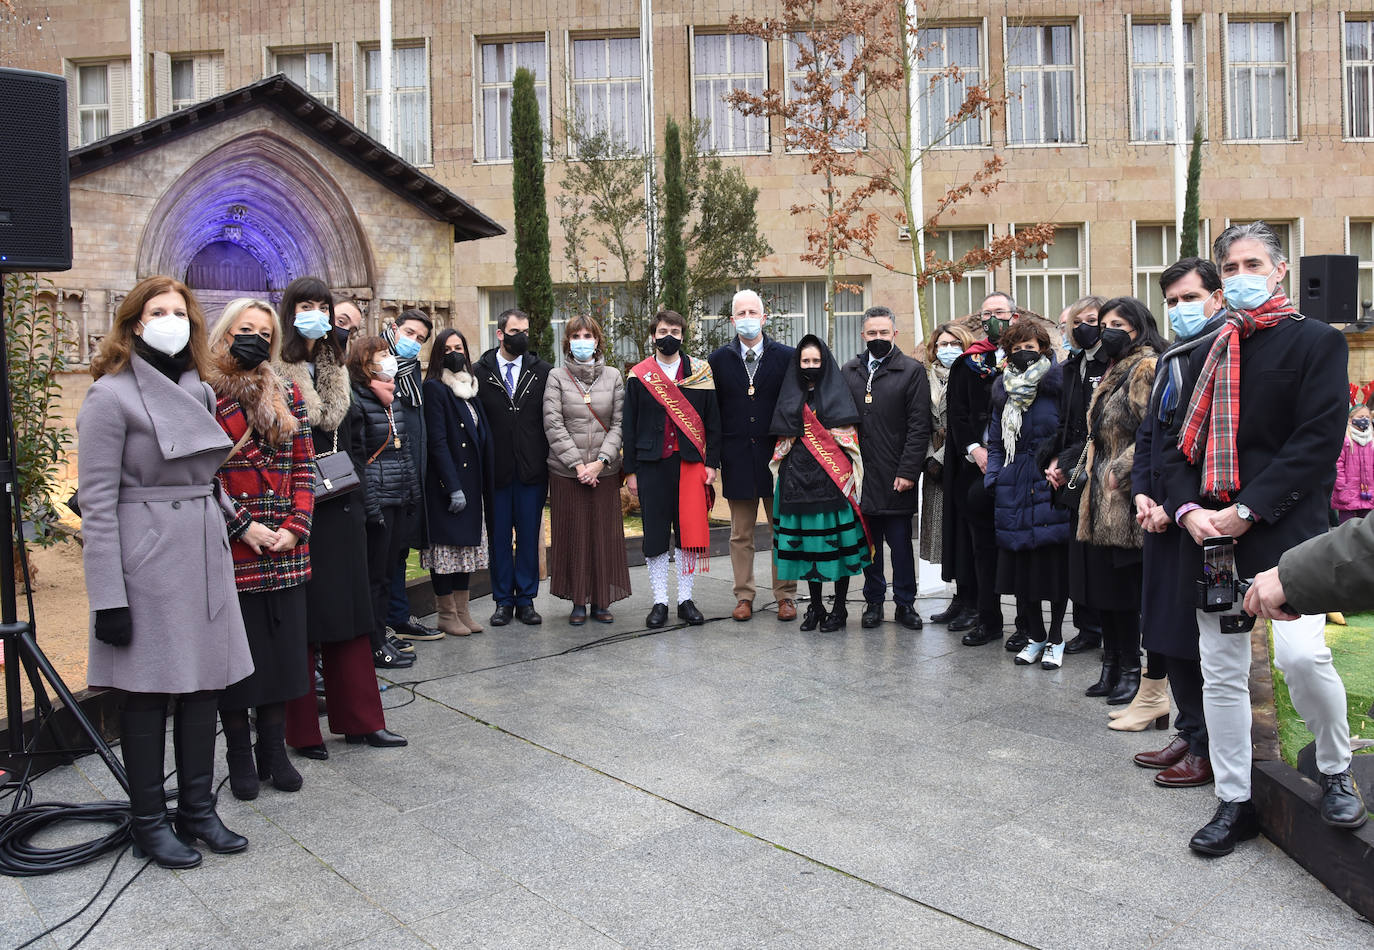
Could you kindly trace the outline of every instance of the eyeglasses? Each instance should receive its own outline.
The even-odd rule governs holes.
[[[979,315],[982,320],[1003,319],[1011,315],[1012,311],[1008,309],[1000,309],[995,311],[989,310],[982,311]]]

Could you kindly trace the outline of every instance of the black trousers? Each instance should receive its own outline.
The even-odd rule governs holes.
[[[414,515],[408,514],[405,506],[390,506],[382,509],[384,524],[367,523],[366,530],[368,573],[374,620],[374,625],[370,639],[374,650],[380,649],[384,641],[386,621],[389,611],[392,578],[395,570],[405,570],[399,556],[405,548]]]
[[[636,475],[643,528],[642,552],[647,559],[668,552],[670,539],[675,538],[680,548],[680,532],[678,502],[681,460],[679,454],[675,453],[667,458],[654,461],[638,461]]]
[[[1103,635],[1104,651],[1116,653],[1123,669],[1140,669],[1140,651],[1141,639],[1139,613],[1133,609],[1124,611],[1104,610],[1099,611]]]
[[[1001,602],[996,585],[998,555],[994,522],[994,501],[992,495],[985,489],[980,477],[968,487],[966,512],[971,535],[977,586],[977,605],[980,623],[995,629],[1001,629],[1003,625]]]
[[[1177,713],[1175,720],[1175,728],[1189,743],[1191,753],[1206,758],[1209,754],[1208,734],[1203,707],[1203,678],[1200,661],[1163,655],[1166,672]]]

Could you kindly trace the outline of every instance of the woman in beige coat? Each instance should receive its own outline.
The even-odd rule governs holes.
[[[605,364],[605,339],[600,325],[590,316],[576,316],[566,323],[564,338],[564,365],[549,373],[544,393],[544,419],[549,443],[550,495],[552,539],[549,566],[551,594],[574,603],[568,622],[575,626],[586,623],[589,602],[593,619],[606,624],[614,621],[608,605],[629,596],[630,587],[620,506],[621,432],[624,386],[621,372]]]

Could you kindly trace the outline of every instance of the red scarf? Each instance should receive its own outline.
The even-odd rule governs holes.
[[[1240,341],[1260,330],[1268,329],[1297,313],[1280,286],[1270,299],[1253,311],[1230,311],[1223,326],[1210,348],[1191,398],[1177,445],[1191,464],[1197,464],[1202,458],[1201,494],[1228,503],[1241,488],[1236,443],[1236,431],[1239,423]],[[1206,439],[1202,438],[1204,426],[1208,429]]]
[[[369,387],[384,408],[389,408],[395,397],[395,383],[392,381],[385,381],[377,379],[371,379],[369,382]]]
[[[996,373],[996,359],[988,359],[985,354],[994,353],[998,347],[997,341],[985,338],[974,342],[962,355],[967,358],[969,367],[983,379]]]

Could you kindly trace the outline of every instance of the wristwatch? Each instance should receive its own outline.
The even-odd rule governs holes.
[[[608,465],[610,461],[609,457],[608,457],[603,454],[599,454],[596,459],[604,465]]]
[[[1248,506],[1242,503],[1235,503],[1236,515],[1243,520],[1252,524],[1257,521],[1255,514]]]

